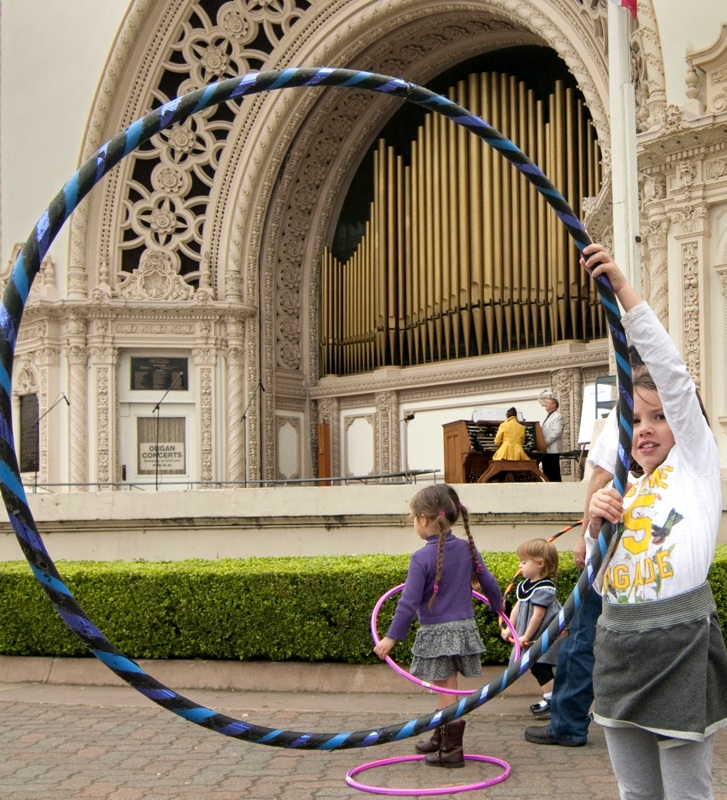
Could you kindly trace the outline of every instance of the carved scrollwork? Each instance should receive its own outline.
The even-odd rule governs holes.
[[[147,250],[143,253],[138,267],[132,274],[125,277],[120,281],[115,294],[122,299],[150,300],[155,301],[170,301],[191,300],[194,294],[194,289],[184,281],[175,268],[174,254],[161,250]]]

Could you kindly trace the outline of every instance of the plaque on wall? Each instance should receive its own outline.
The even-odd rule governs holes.
[[[173,390],[178,391],[186,391],[188,387],[188,359],[181,357],[131,357],[131,390],[144,391],[152,390],[159,391]]]
[[[21,472],[39,472],[39,406],[37,394],[20,396],[20,424],[19,447],[19,466]]]

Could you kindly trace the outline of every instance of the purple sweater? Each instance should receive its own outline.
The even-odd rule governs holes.
[[[416,615],[422,625],[472,618],[474,614],[471,591],[472,563],[469,545],[466,540],[455,537],[450,530],[445,539],[442,568],[437,596],[432,609],[427,608],[433,590],[438,548],[438,536],[427,537],[426,544],[412,555],[405,584],[387,635],[398,641],[405,639],[410,626]],[[478,573],[482,594],[487,598],[491,610],[495,613],[502,608],[502,595],[497,581],[484,565],[481,555],[477,552],[478,561],[482,566],[482,571]]]

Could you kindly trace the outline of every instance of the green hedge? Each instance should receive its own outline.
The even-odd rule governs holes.
[[[58,562],[57,566],[65,582],[89,617],[116,646],[132,658],[175,659],[208,659],[366,663],[376,663],[369,626],[372,609],[382,594],[405,579],[409,556],[365,555],[361,556],[257,558],[235,560],[162,562]],[[25,562],[0,563],[0,654],[34,656],[80,656],[86,653],[84,646],[63,624]],[[499,637],[497,620],[482,603],[476,603],[476,611],[487,649],[486,663],[507,663],[509,648]],[[727,630],[727,546],[720,548],[709,577],[724,626]],[[504,590],[518,567],[514,553],[484,553],[486,562]],[[562,553],[557,585],[559,597],[564,602],[577,578],[570,553]],[[384,605],[379,616],[379,634],[386,632],[398,595]],[[392,655],[401,663],[409,663],[413,633],[405,643],[398,643]]]

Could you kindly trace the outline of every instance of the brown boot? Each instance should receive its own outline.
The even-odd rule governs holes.
[[[437,726],[429,739],[422,739],[416,742],[415,747],[416,752],[422,754],[433,753],[439,751],[441,742],[442,731],[444,726]]]
[[[466,720],[460,719],[442,726],[441,746],[438,752],[427,755],[424,760],[427,765],[448,768],[457,768],[464,767],[465,763],[462,743]]]

